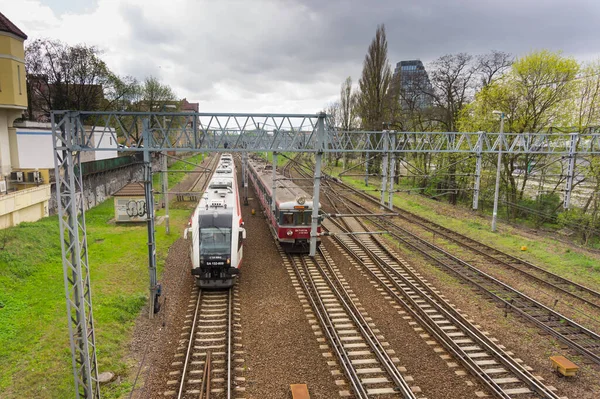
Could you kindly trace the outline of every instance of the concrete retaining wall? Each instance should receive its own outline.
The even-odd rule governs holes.
[[[143,166],[141,163],[128,165],[121,168],[89,175],[83,177],[85,209],[89,209],[103,202],[128,183],[136,181],[143,181]],[[56,186],[53,182],[51,189],[51,196],[49,202],[49,214],[53,215],[58,213],[58,206],[56,194]],[[157,159],[153,159],[153,171],[160,171],[160,165]]]

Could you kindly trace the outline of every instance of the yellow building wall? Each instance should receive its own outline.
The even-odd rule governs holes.
[[[22,40],[6,32],[0,32],[0,107],[27,108],[26,76],[24,57],[24,44]]]
[[[35,188],[31,188],[0,196],[0,229],[14,226],[22,222],[33,222],[49,215],[48,208],[48,203],[51,193],[51,188],[49,184],[45,184]]]

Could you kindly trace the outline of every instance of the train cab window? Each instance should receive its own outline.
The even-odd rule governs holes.
[[[200,255],[221,254],[230,254],[231,250],[230,246],[231,244],[231,228],[206,227],[200,229]]]
[[[294,214],[292,213],[282,213],[281,220],[281,224],[284,225],[293,225],[294,223]]]
[[[296,215],[296,224],[299,225],[310,225],[311,221],[311,213],[309,212],[297,212]]]
[[[310,225],[312,221],[312,211],[306,211],[305,210],[304,215],[305,224]]]

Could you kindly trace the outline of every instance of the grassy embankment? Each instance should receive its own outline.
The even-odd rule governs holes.
[[[197,154],[193,156],[185,159],[186,162],[180,160],[173,163],[169,168],[171,170],[181,170],[190,171],[195,168],[189,163],[200,165],[204,158],[204,154]],[[198,177],[198,173],[174,172],[169,172],[167,178],[168,176],[168,185],[169,189],[170,189],[182,181],[187,175],[191,175],[195,178]],[[155,173],[153,177],[153,185],[156,191],[161,191],[162,189],[160,173]]]
[[[457,208],[449,204],[432,200],[419,195],[403,193],[397,193],[393,196],[395,205],[480,241],[506,252],[520,257],[545,268],[550,271],[600,291],[600,261],[584,251],[575,250],[570,246],[546,236],[530,236],[524,234],[516,228],[500,223],[499,233],[490,232],[490,218],[477,214],[466,209]],[[379,188],[379,184],[366,187],[362,177],[342,177],[345,182],[361,190],[371,190]],[[341,167],[327,167],[326,172],[336,176],[342,171]],[[367,191],[371,195],[379,197],[379,191]],[[526,252],[519,249],[523,246],[527,246]],[[456,217],[456,213],[460,213],[460,217]]]
[[[58,220],[55,215],[33,223],[23,223],[16,227],[0,231],[0,249],[5,244],[0,251],[0,398],[72,398],[74,389],[68,333]],[[133,369],[127,353],[134,323],[148,297],[147,247],[146,224],[114,225],[113,199],[108,200],[86,213],[86,220],[99,371],[111,370],[120,376],[123,382],[103,389],[103,398],[120,397],[130,389]],[[162,226],[156,228],[158,272],[162,272],[168,248],[179,237],[190,211],[174,209],[170,212],[172,233],[167,237]],[[180,173],[181,177],[173,177],[173,184],[183,179],[185,173]],[[175,164],[171,168],[178,169],[184,166]]]

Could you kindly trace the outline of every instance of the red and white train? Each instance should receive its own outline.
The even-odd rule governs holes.
[[[234,283],[243,259],[243,241],[246,237],[246,232],[243,226],[239,197],[239,193],[234,162],[231,154],[224,154],[220,156],[218,165],[210,180],[206,190],[194,211],[184,235],[187,240],[191,234],[190,249],[190,254],[192,262],[192,273],[196,278],[197,285],[202,288],[230,288]]]
[[[313,205],[312,197],[299,187],[291,180],[286,179],[276,171],[275,177],[277,185],[275,190],[276,204],[274,213],[271,206],[272,200],[273,174],[272,167],[263,160],[249,158],[248,163],[249,176],[255,188],[256,193],[267,216],[272,233],[285,251],[292,253],[308,253],[310,240]],[[317,229],[317,233],[321,232],[320,224]],[[317,237],[317,246],[321,239]]]

